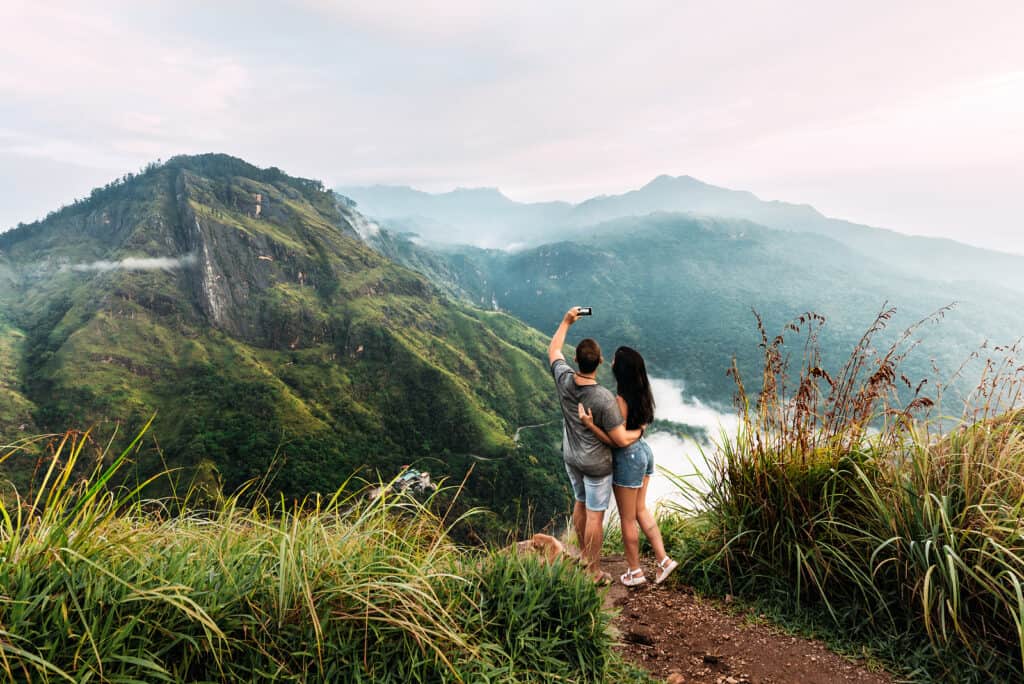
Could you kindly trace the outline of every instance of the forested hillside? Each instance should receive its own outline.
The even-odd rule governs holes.
[[[121,435],[131,435],[155,412],[152,441],[140,457],[142,470],[182,466],[232,490],[251,478],[271,478],[271,489],[296,497],[333,489],[360,468],[367,478],[393,478],[406,463],[459,480],[475,465],[466,503],[484,503],[511,521],[533,506],[535,519],[545,519],[563,506],[556,431],[532,431],[519,447],[512,440],[518,426],[546,422],[557,414],[542,357],[545,339],[511,317],[451,302],[422,276],[396,264],[363,244],[352,226],[362,220],[346,201],[319,184],[221,155],[176,158],[120,180],[38,222],[0,235],[0,429],[4,442],[38,431],[98,425],[97,439],[107,439],[117,425]],[[7,466],[16,479],[26,479],[36,464],[28,456]]]
[[[594,307],[594,316],[580,326],[608,346],[631,344],[646,353],[656,373],[685,380],[690,391],[704,399],[728,405],[735,385],[725,374],[735,355],[742,369],[754,374],[761,363],[754,309],[763,317],[769,334],[774,336],[790,320],[812,310],[827,317],[821,343],[826,363],[833,367],[850,353],[863,331],[887,302],[898,309],[881,341],[893,342],[906,327],[956,301],[956,307],[943,316],[940,325],[922,325],[905,345],[922,342],[904,365],[912,384],[926,378],[933,384],[947,381],[982,343],[1010,343],[1024,333],[1024,318],[1013,294],[979,283],[949,283],[900,272],[833,239],[816,234],[774,230],[743,220],[664,213],[620,219],[590,227],[583,236],[513,253],[472,248],[441,247],[430,249],[407,242],[401,251],[378,239],[374,244],[396,257],[438,279],[452,269],[457,273],[452,290],[461,289],[478,305],[500,307],[536,327],[550,327],[552,314],[567,301]],[[978,378],[973,370],[964,382],[951,382],[950,393],[968,390]]]

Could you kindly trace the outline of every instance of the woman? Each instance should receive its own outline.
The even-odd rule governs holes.
[[[627,586],[639,586],[647,581],[639,560],[639,543],[638,524],[650,542],[657,559],[658,572],[655,581],[656,585],[662,583],[679,564],[667,555],[656,520],[646,505],[646,493],[650,478],[654,471],[653,452],[642,437],[628,446],[616,448],[606,433],[594,423],[591,413],[580,403],[578,409],[581,421],[603,442],[613,447],[613,489],[621,521],[623,543],[628,567],[626,573],[620,576],[620,581]],[[627,430],[636,430],[652,422],[654,417],[654,402],[643,358],[638,352],[624,345],[616,350],[612,364],[612,370],[617,382],[617,403],[626,423]]]

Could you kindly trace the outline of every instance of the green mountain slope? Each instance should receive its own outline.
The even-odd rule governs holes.
[[[289,177],[276,169],[260,169],[221,154],[178,158],[110,186],[38,223],[0,235],[0,250],[11,284],[1,292],[4,325],[0,364],[18,374],[2,396],[3,425],[11,425],[28,412],[41,430],[99,423],[106,433],[117,423],[129,434],[157,411],[153,432],[170,465],[216,467],[227,489],[272,470],[275,487],[291,497],[334,488],[360,466],[389,479],[405,464],[416,463],[436,476],[462,477],[475,464],[468,501],[487,504],[510,518],[530,504],[539,521],[563,506],[559,459],[550,430],[517,449],[511,438],[518,426],[548,421],[557,414],[542,357],[545,341],[539,334],[504,314],[485,312],[448,301],[422,276],[393,263],[358,240],[353,225],[365,220],[318,182]],[[157,468],[158,455],[150,451],[146,468]]]
[[[950,376],[986,339],[1007,344],[1024,334],[1024,317],[1014,297],[995,288],[967,283],[952,284],[919,279],[821,235],[774,230],[742,220],[705,218],[681,214],[658,214],[621,219],[592,227],[584,240],[558,242],[516,253],[467,249],[453,257],[453,249],[432,252],[434,259],[446,259],[450,268],[468,268],[474,276],[458,280],[475,303],[494,304],[542,330],[552,327],[567,304],[591,305],[596,312],[573,333],[593,335],[608,348],[627,343],[646,353],[655,373],[685,380],[690,391],[703,399],[728,404],[735,385],[725,374],[735,354],[746,377],[753,380],[761,366],[753,308],[764,317],[769,335],[782,331],[783,324],[805,312],[816,311],[829,318],[821,340],[829,368],[838,367],[886,301],[900,309],[883,338],[890,340],[915,321],[956,300],[960,304],[937,326],[924,326],[914,338],[923,340],[905,367],[916,380],[927,376],[932,383]],[[413,245],[421,262],[427,249]],[[967,391],[971,385],[961,382],[956,389]],[[484,283],[474,289],[467,287],[470,282]],[[967,382],[978,379],[968,372]]]

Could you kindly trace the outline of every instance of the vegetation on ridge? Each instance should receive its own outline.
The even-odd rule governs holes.
[[[824,320],[811,313],[786,328],[785,335],[804,334],[803,357],[791,361],[780,336],[770,338],[762,332],[763,371],[757,395],[750,395],[736,373],[741,424],[737,435],[724,435],[719,449],[709,457],[711,476],[699,487],[679,482],[691,499],[664,526],[665,537],[685,560],[682,576],[706,590],[757,598],[803,617],[825,614],[846,639],[862,642],[915,680],[1018,681],[1024,674],[1024,530],[1021,525],[1024,496],[1024,413],[1018,408],[1024,376],[1015,348],[997,349],[998,357],[988,363],[960,427],[940,434],[938,419],[920,420],[932,403],[900,373],[900,363],[913,344],[908,334],[887,350],[877,351],[872,343],[893,313],[884,311],[839,372],[828,372],[817,349],[817,333]],[[899,405],[896,385],[910,386],[912,398]]]
[[[389,493],[374,499],[351,480],[329,497],[312,496],[294,505],[256,495],[248,508],[233,496],[211,509],[193,509],[188,499],[141,500],[135,491],[109,487],[140,441],[119,455],[99,453],[90,477],[79,478],[90,435],[69,433],[59,437],[39,488],[25,497],[6,491],[0,510],[0,625],[0,669],[10,681],[185,681],[460,682],[643,681],[641,676],[622,664],[610,650],[609,619],[591,579],[571,562],[539,563],[535,558],[460,549],[447,536],[453,522],[436,509],[436,498],[420,502],[405,494]]]

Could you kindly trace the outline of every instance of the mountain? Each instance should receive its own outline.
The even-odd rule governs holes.
[[[411,192],[409,188],[375,186],[372,193],[363,188],[350,188],[346,192],[369,214],[400,230],[414,231],[430,241],[465,242],[479,246],[498,247],[526,243],[533,246],[562,239],[578,239],[594,224],[629,216],[641,216],[658,212],[677,212],[746,219],[771,228],[824,235],[899,272],[932,281],[977,281],[1024,291],[1024,257],[970,246],[950,240],[904,235],[896,232],[826,217],[809,205],[763,200],[749,192],[720,188],[687,176],[672,177],[663,174],[640,188],[617,195],[594,197],[574,206],[564,203],[516,203],[501,195],[503,201],[484,204],[459,201],[476,190],[434,195],[419,192],[415,203],[400,200]],[[487,233],[487,242],[474,238]]]
[[[504,247],[535,236],[536,230],[546,228],[571,211],[573,205],[563,202],[534,203],[526,204],[513,201],[494,188],[461,188],[447,193],[431,194],[403,186],[377,185],[342,187],[335,189],[344,196],[354,198],[362,213],[385,220],[408,231],[413,231],[433,240],[470,243],[488,247]]]
[[[905,235],[892,231],[826,217],[809,205],[761,200],[751,193],[720,188],[689,177],[660,176],[641,188],[619,195],[587,200],[574,208],[572,220],[576,225],[595,223],[625,216],[671,211],[689,212],[725,217],[743,218],[776,229],[821,234],[830,237],[859,252],[902,272],[935,281],[979,280],[1024,291],[1024,257],[973,247],[950,240]]]
[[[460,274],[456,282],[480,306],[495,306],[542,330],[552,329],[567,305],[592,305],[595,314],[572,330],[575,336],[592,335],[605,345],[607,356],[619,343],[634,346],[644,353],[654,374],[684,380],[689,392],[704,400],[728,405],[735,386],[725,373],[735,356],[748,382],[760,377],[760,341],[752,309],[763,315],[769,336],[781,332],[787,322],[811,310],[828,318],[821,339],[827,368],[837,370],[886,301],[899,309],[880,341],[887,344],[912,323],[957,300],[957,307],[946,314],[940,324],[923,326],[913,338],[922,340],[907,360],[906,368],[914,383],[923,378],[943,382],[988,339],[998,343],[1012,343],[1024,330],[1024,319],[1015,294],[986,285],[921,280],[824,235],[775,230],[745,220],[664,213],[618,219],[589,227],[585,239],[561,241],[513,253],[448,247],[442,251],[407,243],[405,247],[421,264],[433,258]],[[972,366],[963,380],[954,382],[949,394],[970,390],[977,379]],[[417,265],[399,249],[390,253]],[[446,270],[436,265],[432,272],[436,278]]]
[[[562,506],[564,495],[555,428],[526,431],[521,445],[512,440],[519,426],[548,422],[558,415],[543,358],[545,338],[507,315],[451,302],[422,276],[368,248],[356,231],[369,223],[347,201],[310,180],[292,177],[275,168],[261,169],[226,155],[177,157],[120,180],[34,224],[0,234],[0,428],[5,442],[35,431],[97,424],[103,440],[120,424],[120,435],[131,435],[155,412],[151,435],[160,448],[143,454],[140,469],[151,472],[164,463],[217,477],[228,490],[272,472],[274,488],[291,497],[330,491],[364,465],[363,476],[391,478],[407,463],[460,481],[473,466],[466,502],[486,504],[510,521],[533,507],[534,521],[545,521]],[[24,478],[34,465],[23,458],[10,475]]]

